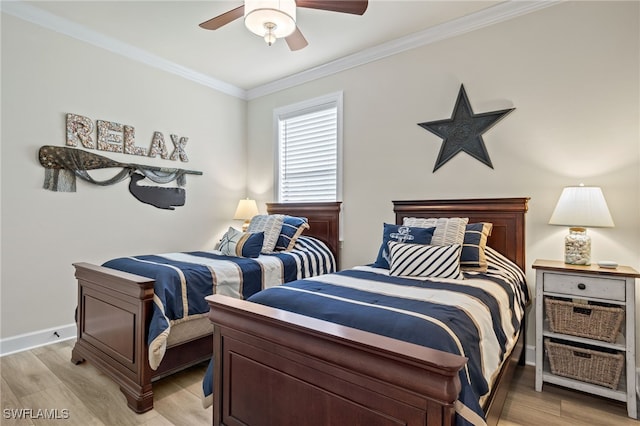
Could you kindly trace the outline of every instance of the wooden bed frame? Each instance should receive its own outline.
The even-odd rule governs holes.
[[[466,364],[466,358],[250,302],[214,295],[207,298],[210,308],[209,318],[215,324],[214,341],[214,384],[213,425],[321,425],[336,424],[375,425],[455,425],[454,403],[461,388],[458,372]],[[400,224],[405,216],[422,217],[470,217],[470,222],[485,221],[495,224],[488,244],[525,269],[525,221],[528,198],[494,199],[419,201],[394,201],[396,223]],[[497,424],[515,365],[523,359],[524,323],[518,343],[505,363],[490,396],[484,406],[488,424]]]
[[[126,398],[128,406],[136,412],[143,413],[153,408],[153,395],[152,382],[185,368],[210,359],[212,354],[212,333],[207,334],[168,348],[158,369],[154,371],[149,366],[147,340],[153,305],[154,280],[148,278],[87,263],[74,263],[78,284],[77,341],[72,351],[71,362],[78,364],[86,360],[91,362],[95,367],[118,383]],[[339,218],[340,202],[321,203],[269,203],[266,210],[271,214],[284,214],[307,217],[310,225],[304,234],[318,238],[327,244],[338,260]]]

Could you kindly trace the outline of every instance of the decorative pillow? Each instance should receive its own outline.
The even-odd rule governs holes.
[[[468,271],[486,272],[487,268],[487,261],[485,251],[488,236],[491,234],[492,227],[492,223],[474,223],[467,225],[465,233],[460,262],[462,269]]]
[[[275,248],[276,251],[290,251],[294,248],[296,240],[304,231],[310,227],[306,218],[302,217],[285,216],[283,222],[279,237],[278,237]]]
[[[407,226],[384,223],[383,230],[383,237],[377,258],[373,266],[375,267],[389,269],[389,262],[388,245],[389,241],[408,242],[418,244],[430,244],[433,234],[435,228],[411,227]]]
[[[463,278],[460,268],[461,245],[457,244],[440,246],[416,244],[397,243],[392,241],[389,244],[390,268],[390,275],[395,276],[425,277],[428,278],[444,278],[459,279]]]
[[[280,214],[274,215],[257,215],[252,218],[247,230],[248,233],[264,232],[264,239],[261,253],[273,253],[283,225],[284,215]]]
[[[402,220],[404,225],[416,227],[423,227],[427,228],[432,227],[436,227],[431,243],[433,245],[447,245],[458,244],[462,245],[464,240],[465,228],[468,222],[469,218],[424,218],[406,217]]]
[[[259,256],[262,249],[264,237],[264,232],[252,233],[244,233],[232,227],[231,226],[221,239],[218,249],[223,255],[241,257],[255,258]]]

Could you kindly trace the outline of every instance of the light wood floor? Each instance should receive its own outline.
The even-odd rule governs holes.
[[[68,341],[0,358],[2,414],[0,421],[1,425],[106,425],[110,426],[139,425],[159,426],[178,425],[192,426],[212,424],[212,410],[201,408],[201,380],[207,365],[200,365],[154,383],[154,409],[144,414],[137,415],[127,408],[124,396],[110,379],[100,373],[88,362],[75,366],[70,361],[73,341]],[[626,407],[621,403],[572,391],[551,385],[545,385],[544,392],[538,393],[533,389],[534,377],[533,367],[528,366],[518,370],[505,406],[499,426],[525,425],[547,426],[564,425],[640,425],[637,421],[626,417]],[[68,410],[68,419],[62,420],[22,419],[18,420],[7,418],[10,409],[32,409],[35,417],[38,409],[57,410],[62,417],[64,410]]]

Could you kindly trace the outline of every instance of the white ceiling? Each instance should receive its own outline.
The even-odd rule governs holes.
[[[259,37],[249,32],[240,18],[214,31],[200,29],[199,23],[241,5],[242,1],[203,0],[199,1],[109,1],[2,1],[3,11],[112,50],[146,62],[154,62],[179,74],[192,74],[194,80],[205,80],[223,91],[247,98],[270,91],[269,87],[289,79],[312,78],[313,73],[326,72],[331,66],[343,69],[403,50],[536,10],[552,3],[547,2],[499,1],[485,1],[369,0],[368,10],[361,16],[303,8],[297,10],[297,24],[309,43],[306,48],[292,53],[282,39],[270,47]]]

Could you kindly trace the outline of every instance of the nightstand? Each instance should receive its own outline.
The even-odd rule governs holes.
[[[630,417],[637,418],[635,370],[635,279],[640,277],[640,273],[631,267],[619,266],[615,269],[603,268],[596,265],[587,266],[566,264],[562,261],[536,260],[532,266],[536,271],[536,374],[535,391],[542,391],[543,383],[547,382],[625,402]]]

